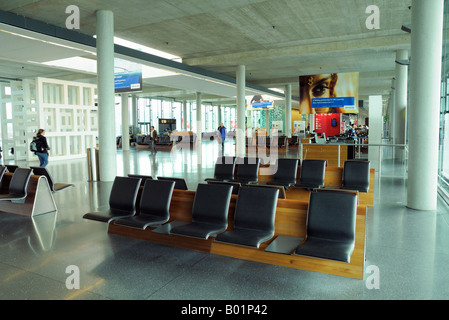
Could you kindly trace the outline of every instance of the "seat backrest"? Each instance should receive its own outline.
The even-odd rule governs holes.
[[[327,164],[327,160],[320,160],[306,159],[302,161],[300,176],[301,183],[308,184],[315,184],[321,186],[323,186],[325,182],[325,169]]]
[[[291,138],[291,143],[295,143],[298,142],[298,136],[293,135]]]
[[[271,188],[276,189],[279,191],[278,196],[279,199],[286,199],[286,194],[285,189],[283,186],[269,185],[250,184],[248,184],[244,186],[246,187],[250,187],[265,188]]]
[[[235,158],[233,157],[218,157],[215,165],[214,176],[217,179],[233,179],[234,177],[235,163]]]
[[[11,179],[9,186],[9,192],[10,194],[19,195],[23,195],[23,196],[27,194],[27,187],[32,173],[32,169],[22,168],[17,168],[14,172]]]
[[[278,145],[280,146],[284,146],[285,144],[286,138],[287,140],[286,136],[279,136],[278,139]]]
[[[348,160],[344,163],[342,183],[343,187],[356,187],[366,192],[367,192],[369,188],[370,178],[370,161]]]
[[[311,192],[308,209],[307,222],[307,237],[311,237],[342,241],[355,240],[355,231],[357,208],[357,194],[343,191],[335,191],[324,190]]]
[[[241,184],[237,182],[226,182],[220,181],[208,180],[207,183],[210,184],[221,184],[228,185],[232,186],[232,194],[238,194]]]
[[[7,169],[5,166],[0,166],[0,182],[1,180],[3,177],[3,176]]]
[[[114,180],[110,195],[109,201],[109,205],[111,209],[122,210],[122,211],[133,212],[135,211],[136,201],[141,179],[135,178],[125,177],[121,177],[117,176]]]
[[[220,224],[227,225],[227,219],[229,206],[232,193],[232,186],[224,184],[198,184],[198,186],[195,195],[192,211],[192,222],[200,222]]]
[[[144,186],[147,179],[148,180],[153,180],[152,176],[144,175],[132,174],[128,174],[128,177],[136,178],[140,178],[141,180],[141,186]]]
[[[8,172],[12,173],[16,172],[14,171],[20,166],[16,165],[6,165]]]
[[[291,180],[296,181],[298,164],[299,164],[299,160],[297,159],[277,159],[277,170],[275,174],[274,172],[274,179],[277,180]]]
[[[240,179],[254,179],[256,182],[258,179],[258,174],[260,162],[260,158],[251,158],[245,157],[243,158],[238,158],[241,160],[237,160],[238,167],[237,170],[237,178]]]
[[[175,181],[163,180],[157,180],[147,179],[144,186],[141,197],[140,206],[140,211],[139,215],[143,215],[148,214],[159,217],[169,219],[169,209],[172,196],[175,184]]]
[[[50,174],[46,168],[44,167],[32,167],[34,166],[30,167],[33,171],[33,174],[38,175],[44,176],[46,177],[51,190],[55,191],[54,190],[54,183]]]
[[[188,188],[185,179],[181,178],[167,177],[158,176],[157,179],[159,180],[163,180],[174,181],[175,183],[175,187],[173,188],[183,190],[188,190]]]
[[[234,220],[236,228],[241,228],[265,231],[274,232],[275,215],[278,196],[278,189],[274,188],[270,188],[248,187],[242,186],[239,191],[235,211],[235,215]]]

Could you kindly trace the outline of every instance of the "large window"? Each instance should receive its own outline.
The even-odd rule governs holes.
[[[159,118],[176,119],[176,130],[182,130],[182,121],[186,120],[186,129],[196,132],[197,126],[196,116],[197,108],[195,101],[186,101],[186,115],[183,114],[183,102],[167,98],[147,98],[139,97],[137,100],[138,111],[137,109],[138,120],[138,126],[141,133],[145,134],[149,133],[150,125],[154,125],[159,132],[158,123]],[[202,132],[212,132],[218,129],[219,123],[219,106],[208,104],[203,104],[201,109],[202,115]],[[236,115],[235,108],[227,107],[221,107],[221,118],[225,126],[230,130],[235,129]]]
[[[439,189],[443,197],[449,200],[449,44],[447,41],[443,41],[442,78],[441,95],[440,118],[439,131],[440,129],[439,162]],[[448,30],[449,24],[449,2],[445,0],[443,39],[447,39],[449,34]]]

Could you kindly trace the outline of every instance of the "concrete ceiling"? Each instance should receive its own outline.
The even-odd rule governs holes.
[[[76,0],[1,0],[0,9],[64,28],[68,16],[65,12],[67,5],[76,4],[80,10],[81,33],[94,35],[96,31],[95,10],[106,9],[114,11],[115,35],[119,37],[179,56],[185,64],[199,67],[235,78],[236,67],[241,64],[245,64],[247,81],[268,88],[277,88],[284,90],[286,84],[291,84],[293,96],[299,96],[298,76],[302,75],[338,72],[360,72],[360,99],[379,94],[388,97],[395,68],[395,52],[400,49],[410,49],[410,34],[401,30],[401,26],[411,24],[410,0],[200,0],[127,0]],[[370,14],[365,13],[369,5],[377,5],[380,10],[380,30],[368,30],[365,23]],[[166,80],[159,89],[161,95],[171,91],[174,97],[192,96],[192,91],[171,88]],[[12,66],[0,61],[0,76],[8,75],[13,77]],[[157,95],[158,84],[153,82],[149,90]],[[64,51],[59,52],[53,54],[64,56]],[[61,77],[71,77],[64,73]],[[14,50],[20,53],[21,47]],[[52,70],[45,73],[58,73]],[[39,61],[37,56],[33,61]]]

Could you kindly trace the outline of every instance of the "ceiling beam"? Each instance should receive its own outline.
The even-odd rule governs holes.
[[[411,34],[398,34],[394,35],[354,39],[330,42],[299,45],[279,48],[256,50],[236,53],[222,54],[220,55],[183,59],[183,63],[194,66],[221,65],[231,65],[244,63],[247,61],[254,61],[260,59],[276,58],[293,56],[308,55],[339,52],[367,50],[392,51],[410,47],[411,39]]]

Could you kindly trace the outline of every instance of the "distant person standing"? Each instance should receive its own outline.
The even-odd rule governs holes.
[[[47,140],[45,136],[45,130],[43,129],[39,129],[36,135],[33,140],[36,142],[36,147],[37,151],[35,153],[39,159],[40,163],[40,167],[46,167],[48,164],[48,155],[49,157],[48,151],[50,148],[48,145]]]
[[[356,141],[357,141],[357,133],[356,128],[357,128],[355,123],[354,123],[351,128],[349,132],[349,136]]]
[[[152,152],[157,153],[156,146],[156,142],[158,137],[158,133],[157,132],[154,128],[154,126],[151,126],[150,129],[150,144],[149,148],[150,148]]]
[[[219,135],[219,141],[221,142],[222,148],[222,154],[224,151],[224,144],[226,136],[226,129],[223,124],[224,123],[220,123],[220,126],[218,127]]]

